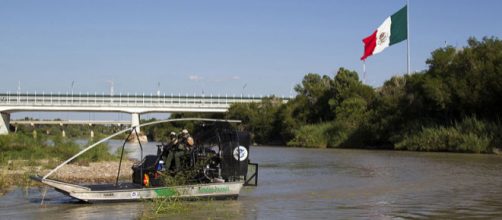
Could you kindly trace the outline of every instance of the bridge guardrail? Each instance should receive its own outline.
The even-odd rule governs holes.
[[[86,106],[95,107],[99,106],[118,107],[148,107],[195,106],[218,107],[227,107],[233,103],[241,103],[260,102],[263,97],[229,96],[215,96],[211,95],[207,96],[172,95],[132,95],[128,94],[124,95],[120,94],[119,95],[91,94],[78,94],[44,93],[40,94],[34,93],[4,93],[0,95],[0,104],[10,106],[22,106],[26,105],[33,106]],[[289,98],[282,98],[283,102],[287,102]]]

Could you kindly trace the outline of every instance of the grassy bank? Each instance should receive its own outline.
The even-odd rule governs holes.
[[[34,163],[41,160],[58,160],[58,161],[67,159],[80,151],[82,147],[73,140],[57,136],[49,137],[43,137],[33,138],[32,136],[21,133],[14,133],[16,134],[2,135],[0,137],[0,166],[5,165],[14,160],[25,160]],[[108,152],[108,147],[106,143],[102,143],[71,162],[76,163],[87,163],[91,162],[113,160],[117,159],[116,155],[114,155]],[[84,146],[94,143],[94,140],[99,140],[99,136],[89,141]]]
[[[415,128],[411,126],[405,135],[394,137],[395,142],[391,143],[390,149],[402,150],[419,151],[452,152],[471,153],[492,153],[502,145],[502,140],[500,135],[502,132],[502,124],[495,122],[491,122],[480,120],[474,117],[468,117],[460,121],[456,121],[448,125],[432,125]],[[334,123],[326,123],[303,126],[295,132],[294,138],[286,144],[289,146],[315,148],[334,148],[338,147],[349,148],[369,148],[366,146],[360,146],[360,139],[355,137],[364,135],[365,130],[349,129],[341,125],[335,121]]]
[[[401,150],[426,151],[441,151],[458,152],[481,153],[492,153],[494,148],[501,146],[500,134],[502,126],[498,123],[482,121],[475,118],[467,118],[462,121],[456,122],[449,126],[436,126],[424,127],[414,133],[409,134],[403,137],[403,139],[396,144],[394,148]]]
[[[295,131],[293,139],[286,144],[289,146],[301,147],[314,148],[324,148],[328,147],[329,139],[328,132],[332,127],[332,125],[328,123],[321,123],[323,124],[309,125],[303,126],[299,129]]]
[[[16,134],[0,135],[0,193],[6,191],[13,186],[29,186],[31,183],[28,176],[54,167],[61,162],[69,158],[81,150],[82,146],[72,140],[56,136],[50,137],[43,137],[33,138],[32,136],[21,133],[14,133]],[[116,155],[109,153],[107,144],[101,144],[90,150],[70,163],[80,166],[88,166],[90,164],[102,161],[113,161],[119,159]],[[94,143],[90,139],[85,146]],[[94,139],[99,141],[99,137]]]

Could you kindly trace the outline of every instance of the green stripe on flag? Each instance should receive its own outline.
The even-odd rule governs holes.
[[[407,6],[405,6],[397,12],[391,16],[391,33],[389,46],[400,42],[407,39]]]

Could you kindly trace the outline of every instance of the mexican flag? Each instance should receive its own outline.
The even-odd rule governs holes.
[[[383,23],[369,36],[363,39],[364,47],[364,54],[361,58],[361,60],[365,60],[367,57],[380,52],[391,45],[395,44],[407,39],[407,6],[404,7],[389,17],[387,17]]]

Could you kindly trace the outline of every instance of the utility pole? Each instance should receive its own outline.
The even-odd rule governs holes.
[[[158,82],[157,89],[157,96],[160,96],[160,82]]]
[[[110,83],[110,96],[113,96],[114,94],[114,81],[110,80],[106,81],[109,83]]]
[[[243,100],[243,96],[244,90],[247,86],[247,83],[245,83],[242,88],[241,95],[241,103]]]
[[[73,101],[75,100],[73,100],[74,98],[73,99],[74,91],[74,85],[75,81],[73,80],[71,84],[71,102],[73,105]]]
[[[20,100],[21,87],[21,83],[19,79],[18,83],[17,94],[17,102],[21,101]]]

